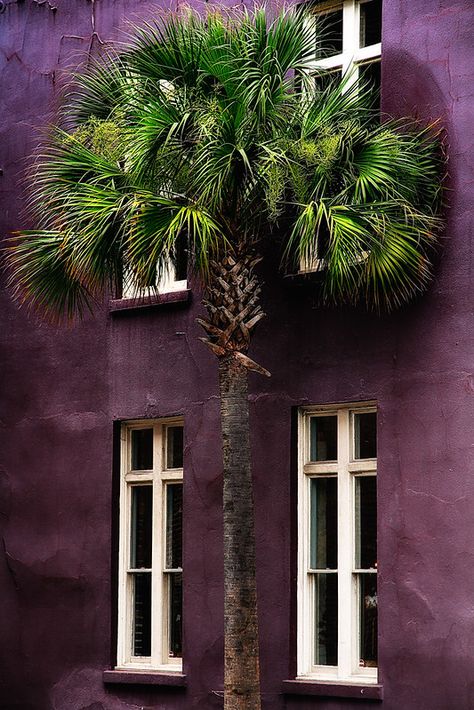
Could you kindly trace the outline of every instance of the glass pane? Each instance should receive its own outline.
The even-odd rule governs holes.
[[[376,488],[376,476],[358,476],[355,480],[355,518],[356,540],[356,557],[355,562],[356,568],[363,569],[375,569],[377,566],[377,511]]]
[[[182,567],[182,498],[183,488],[182,484],[167,484],[166,504],[167,508],[166,515],[166,565],[167,569],[176,569]]]
[[[314,74],[314,82],[315,90],[319,92],[326,91],[331,86],[341,81],[342,79],[342,71],[338,70],[329,72],[323,72]]]
[[[182,233],[178,239],[176,246],[176,252],[175,256],[176,262],[175,266],[176,270],[176,281],[187,280],[187,237],[186,233]]]
[[[377,452],[376,423],[376,412],[370,413],[354,414],[355,440],[355,459],[376,458]]]
[[[132,511],[131,534],[131,553],[130,566],[133,568],[151,568],[152,552],[152,485],[147,486],[136,486],[132,487]]]
[[[359,76],[367,87],[370,92],[370,106],[374,109],[379,109],[380,103],[381,73],[381,64],[379,60],[365,64],[359,65]]]
[[[338,644],[338,574],[314,574],[315,603],[314,607],[315,615],[315,631],[314,664],[336,666],[338,662],[337,648]]]
[[[337,55],[342,53],[343,43],[342,31],[343,25],[343,11],[341,9],[335,11],[323,14],[317,16],[316,58],[323,58]]]
[[[182,573],[173,573],[169,575],[169,653],[170,657],[182,657]]]
[[[133,656],[151,656],[151,573],[139,573],[133,575]]]
[[[310,461],[333,461],[337,460],[337,415],[330,416],[312,417],[310,425]]]
[[[360,48],[365,47],[382,42],[381,41],[382,4],[382,0],[371,0],[360,5]]]
[[[170,469],[183,467],[183,426],[174,426],[170,427],[167,427],[166,431],[167,441],[167,468]]]
[[[373,573],[359,574],[359,597],[360,617],[359,621],[360,627],[360,658],[359,665],[366,667],[377,667],[377,575]]]
[[[153,469],[153,428],[148,429],[132,430],[131,438],[132,448],[132,470],[149,470]]]
[[[311,479],[311,532],[310,555],[310,569],[337,569],[337,477]]]

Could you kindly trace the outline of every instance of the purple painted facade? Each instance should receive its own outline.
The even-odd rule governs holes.
[[[216,363],[198,340],[199,293],[194,289],[189,303],[111,314],[107,307],[72,330],[57,330],[29,318],[1,293],[1,391],[0,518],[0,709],[34,710],[210,709],[222,707],[223,618],[220,426]],[[474,300],[472,270],[474,206],[474,5],[472,0],[385,0],[383,23],[383,108],[390,113],[441,119],[449,135],[450,208],[444,252],[431,291],[413,305],[386,319],[348,310],[317,311],[305,288],[265,271],[264,303],[268,316],[258,330],[251,355],[273,373],[270,380],[251,375],[251,413],[255,495],[263,705],[266,710],[374,708],[377,702],[284,693],[284,684],[294,671],[295,501],[291,467],[291,417],[297,405],[377,400],[379,411],[379,651],[384,710],[467,710],[474,708]],[[103,684],[103,670],[110,669],[114,653],[115,563],[116,558],[113,468],[113,421],[174,415],[185,417],[185,687]],[[158,4],[136,0],[8,0],[0,5],[0,234],[22,225],[21,170],[51,112],[62,71],[93,45],[120,36],[119,27]]]

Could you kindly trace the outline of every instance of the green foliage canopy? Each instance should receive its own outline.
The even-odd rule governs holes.
[[[192,266],[205,281],[210,259],[217,259],[237,245],[254,246],[271,239],[291,268],[324,256],[322,295],[328,301],[363,301],[377,309],[390,309],[404,303],[430,282],[430,256],[439,230],[440,150],[432,130],[415,130],[406,123],[376,120],[368,91],[347,78],[318,91],[308,70],[314,53],[314,26],[301,11],[283,12],[271,21],[263,10],[230,15],[212,11],[203,18],[189,10],[137,29],[129,46],[119,53],[110,52],[75,77],[75,86],[65,98],[60,122],[37,158],[32,175],[31,211],[38,229],[21,233],[9,248],[10,282],[18,298],[50,313],[70,316],[87,308],[108,288],[126,278],[141,286],[151,285],[174,253],[178,239],[187,234]]]

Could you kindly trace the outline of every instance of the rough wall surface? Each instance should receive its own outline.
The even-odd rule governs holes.
[[[221,474],[216,365],[197,339],[198,292],[189,306],[110,316],[106,308],[72,330],[56,330],[27,318],[2,292],[0,311],[1,326],[0,583],[0,708],[30,710],[210,709],[222,707],[222,567]],[[431,293],[389,319],[346,310],[318,311],[305,289],[266,272],[265,304],[268,315],[257,334],[252,355],[273,373],[270,381],[251,377],[251,408],[257,529],[257,553],[263,697],[265,710],[368,708],[370,703],[283,696],[281,688],[291,669],[292,567],[295,545],[290,522],[295,509],[290,480],[291,408],[308,403],[377,400],[379,409],[379,556],[380,670],[385,710],[468,710],[474,707],[474,576],[474,464],[474,367],[472,249],[474,189],[474,124],[472,117],[474,74],[474,5],[468,0],[385,0],[383,31],[383,98],[386,111],[441,119],[447,129],[450,148],[450,208],[444,252]],[[185,655],[186,689],[103,686],[102,671],[111,666],[112,649],[112,421],[118,419],[164,416],[179,413],[185,416]],[[7,0],[0,3],[0,226],[2,235],[22,224],[21,170],[51,112],[62,72],[103,41],[119,37],[125,20],[153,11],[160,3],[118,0]]]

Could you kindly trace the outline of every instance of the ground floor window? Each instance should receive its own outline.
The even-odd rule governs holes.
[[[182,653],[182,581],[183,423],[174,420],[129,422],[122,425],[121,458],[118,633],[117,666],[127,668],[180,670]]]
[[[376,410],[372,402],[342,406],[309,408],[300,412],[299,441],[298,521],[298,675],[326,680],[377,681],[377,516],[376,493]]]

